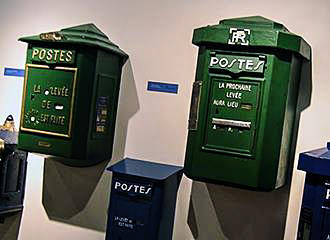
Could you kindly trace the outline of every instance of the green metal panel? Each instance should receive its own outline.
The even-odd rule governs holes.
[[[21,38],[20,40],[28,42],[28,46],[24,89],[22,103],[21,123],[19,137],[19,148],[34,152],[61,157],[66,164],[77,166],[86,166],[111,158],[122,67],[128,56],[108,39],[93,23],[76,27],[64,29],[58,32],[44,33],[36,36]]]
[[[26,89],[24,98],[25,98],[23,109],[23,119],[21,129],[26,131],[35,132],[57,136],[70,137],[71,133],[72,116],[74,93],[73,89],[75,88],[76,76],[77,68],[57,68],[51,69],[44,65],[36,65],[32,64],[26,66],[26,70],[27,80],[25,88]]]
[[[196,74],[192,98],[185,161],[185,174],[193,179],[202,180],[263,190],[270,190],[283,186],[292,168],[293,155],[295,144],[295,134],[298,128],[298,122],[301,109],[297,103],[298,96],[308,98],[303,92],[299,93],[302,63],[310,61],[311,50],[307,43],[300,37],[291,33],[282,25],[261,17],[244,18],[224,20],[218,25],[199,28],[194,31],[193,43],[199,46],[199,51]]]

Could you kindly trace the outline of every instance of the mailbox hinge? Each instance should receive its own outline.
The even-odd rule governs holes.
[[[202,81],[195,81],[193,84],[193,88],[191,101],[190,116],[189,114],[188,129],[191,130],[197,130],[198,122],[198,118],[200,102],[200,98],[202,83]]]

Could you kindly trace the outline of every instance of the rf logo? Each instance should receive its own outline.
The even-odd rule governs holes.
[[[228,41],[228,44],[235,45],[243,45],[247,46],[249,45],[250,29],[244,29],[230,28],[230,37]]]

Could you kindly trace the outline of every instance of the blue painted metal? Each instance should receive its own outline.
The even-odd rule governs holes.
[[[24,71],[25,73],[24,69],[9,68],[5,68],[4,73],[5,76],[9,76],[24,77]]]
[[[113,172],[109,211],[108,218],[106,240],[135,240],[139,239],[148,240],[172,240],[177,192],[181,180],[183,167],[181,167],[144,161],[127,158],[123,160],[107,169]]]
[[[147,90],[150,91],[164,92],[169,93],[173,93],[177,94],[178,92],[179,85],[177,84],[164,83],[160,82],[148,81],[148,83]]]
[[[316,239],[325,240],[330,240],[330,143],[328,142],[327,147],[303,153],[301,153],[299,158],[298,169],[302,170],[306,172],[306,177],[301,211],[297,239],[300,240],[312,240]]]

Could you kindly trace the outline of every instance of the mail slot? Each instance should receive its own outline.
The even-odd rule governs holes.
[[[302,203],[298,228],[297,240],[312,240],[316,239],[325,240],[330,240],[330,143],[328,143],[327,147],[307,152],[301,153],[299,157],[298,168],[306,172],[305,184]]]
[[[65,163],[76,166],[90,165],[111,158],[117,109],[122,67],[128,57],[118,46],[111,42],[105,34],[92,24],[78,26],[64,29],[57,32],[44,33],[34,36],[21,38],[20,41],[27,42],[28,45],[21,115],[21,120],[19,136],[19,148],[27,151],[62,157]]]
[[[27,152],[16,150],[17,142],[17,132],[14,127],[14,120],[11,115],[7,117],[4,125],[0,126],[0,218],[7,214],[7,213],[21,211],[23,208],[23,202],[25,190],[26,171],[27,163]]]
[[[299,36],[288,31],[283,25],[261,17],[248,17],[222,20],[218,25],[208,26],[195,29],[193,36],[193,43],[199,47],[195,81],[193,85],[184,171],[186,175],[192,179],[249,188],[257,190],[270,190],[278,188],[284,185],[291,174],[300,115],[301,111],[310,105],[311,86],[311,47]]]
[[[172,239],[177,193],[182,175],[182,168],[176,166],[154,163],[133,159],[126,158],[108,169],[113,172],[109,211],[108,218],[106,240],[134,240],[138,239],[151,240],[170,240]]]

